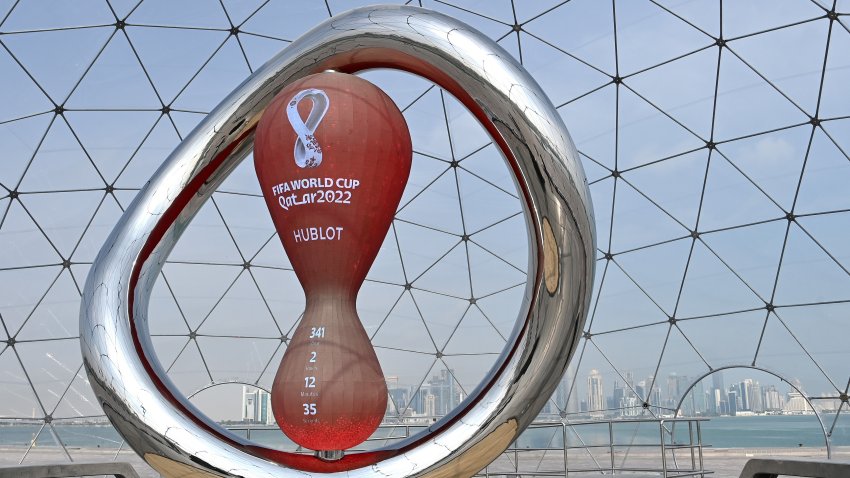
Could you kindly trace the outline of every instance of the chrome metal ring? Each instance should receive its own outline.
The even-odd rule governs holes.
[[[105,243],[91,269],[81,303],[80,338],[84,362],[93,388],[107,416],[135,451],[164,475],[264,477],[322,476],[338,473],[347,476],[443,477],[471,476],[497,457],[535,417],[557,385],[577,345],[587,315],[594,275],[595,228],[586,180],[574,146],[557,111],[534,80],[504,49],[474,29],[445,15],[415,7],[383,6],[357,9],[329,19],[301,37],[243,82],[176,148],[134,200]],[[529,277],[524,303],[511,338],[488,376],[459,408],[421,434],[377,451],[350,454],[335,462],[263,448],[225,430],[197,411],[169,380],[155,356],[148,329],[148,301],[165,259],[196,212],[252,147],[254,128],[267,105],[284,86],[307,75],[330,69],[351,73],[372,68],[397,68],[428,78],[456,96],[481,122],[506,157],[523,200],[530,238]]]

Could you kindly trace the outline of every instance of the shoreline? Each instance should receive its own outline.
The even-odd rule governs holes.
[[[802,457],[821,458],[826,459],[827,451],[826,446],[812,447],[760,447],[738,448],[718,448],[706,446],[702,448],[704,458],[746,458],[770,456]],[[121,449],[101,447],[66,447],[68,451],[76,461],[76,455],[108,458],[130,456],[137,457],[134,451],[127,446]],[[16,464],[27,450],[27,446],[21,445],[0,445],[0,466]],[[55,457],[54,461],[67,461],[67,457],[59,446],[53,445],[34,447],[30,449],[26,462],[31,462],[30,457],[43,457],[50,456]],[[624,456],[643,457],[660,456],[657,447],[649,449],[633,448],[627,451],[623,450],[615,450],[615,456]],[[832,446],[832,459],[850,459],[850,446]],[[549,454],[562,451],[554,448],[546,451],[516,449],[519,455]],[[571,449],[571,453],[581,453],[581,449]],[[513,449],[504,453],[513,455]]]
[[[702,452],[704,467],[715,478],[738,478],[746,462],[752,458],[765,458],[770,457],[826,460],[826,446],[772,448],[766,447],[736,448],[725,448],[703,447]],[[79,462],[101,462],[118,461],[131,463],[141,478],[161,478],[159,473],[144,461],[131,449],[84,447],[68,447],[68,452],[73,460]],[[656,469],[661,469],[661,456],[658,448],[637,448],[615,451],[616,461],[622,465],[638,466]],[[563,454],[555,449],[546,452],[517,450],[521,469],[528,467],[552,470],[563,469]],[[22,464],[29,465],[68,463],[68,458],[59,446],[32,447]],[[13,445],[0,445],[0,467],[17,466],[22,459],[28,447]],[[594,465],[585,451],[580,449],[570,449],[570,468],[575,469]],[[501,456],[490,466],[490,472],[498,475],[498,470],[512,468],[512,463],[505,462],[505,457],[513,457],[513,450]],[[850,460],[850,446],[832,446],[832,460]],[[690,453],[683,450],[675,454],[685,468],[690,465]],[[607,460],[608,453],[596,456],[596,459]],[[668,454],[668,464],[673,463]]]
[[[771,457],[826,459],[826,446],[816,447],[776,448],[703,448],[703,462],[706,471],[712,472],[711,476],[715,478],[738,478],[745,464],[750,458]],[[130,449],[80,447],[67,449],[74,461],[83,462],[105,462],[114,461],[129,462],[136,470],[141,478],[161,478],[159,474]],[[68,458],[58,446],[42,446],[31,449],[23,464],[37,464],[68,463]],[[519,452],[521,464],[541,466],[555,470],[563,468],[563,455],[552,451],[545,453],[538,451]],[[634,448],[628,451],[628,462],[632,464],[642,463],[652,468],[660,468],[660,454],[657,449],[650,450]],[[0,467],[18,465],[27,447],[2,445],[0,449]],[[850,446],[832,447],[832,459],[845,460],[850,459]],[[577,454],[570,457],[571,468],[576,468],[588,461],[582,450],[574,450]],[[498,459],[491,466],[491,473],[495,473],[506,464]],[[624,460],[625,453],[619,451],[614,453],[618,460]],[[690,453],[677,456],[690,462]]]

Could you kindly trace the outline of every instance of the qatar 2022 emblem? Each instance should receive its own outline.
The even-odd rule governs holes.
[[[328,19],[285,48],[226,97],[169,156],[123,215],[92,265],[83,294],[80,318],[80,342],[91,385],[109,419],[130,446],[163,476],[267,478],[317,476],[470,477],[502,453],[534,419],[557,386],[578,343],[589,307],[594,271],[595,232],[589,192],[578,155],[560,116],[537,83],[512,56],[483,34],[449,16],[410,6],[373,6],[352,10]],[[387,94],[355,73],[374,68],[396,69],[423,77],[456,97],[488,132],[512,172],[525,215],[530,251],[524,302],[505,347],[482,382],[455,409],[420,432],[376,449],[356,450],[381,424],[389,397],[382,368],[356,310],[357,296],[391,225],[410,174],[413,151],[405,118]],[[197,410],[169,379],[154,352],[148,325],[150,293],[168,256],[188,224],[230,172],[252,152],[262,194],[280,240],[307,299],[303,316],[291,336],[271,388],[272,411],[281,430],[305,451],[295,453],[267,447],[230,432]]]
[[[286,110],[288,120],[297,136],[295,143],[293,156],[296,164],[302,168],[310,168],[319,166],[322,161],[322,150],[316,138],[315,133],[328,110],[329,104],[328,95],[321,89],[309,88],[297,92],[288,103]],[[299,105],[303,99],[308,99],[313,103],[306,120],[303,120],[299,111]]]

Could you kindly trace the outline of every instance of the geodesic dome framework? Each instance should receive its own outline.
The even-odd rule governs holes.
[[[847,194],[850,102],[847,91],[850,39],[847,4],[808,1],[760,2],[571,2],[421,2],[422,6],[454,15],[491,36],[523,63],[559,108],[582,156],[597,214],[599,257],[594,306],[564,394],[553,397],[552,412],[570,417],[569,400],[586,399],[586,378],[594,368],[609,382],[646,377],[643,414],[671,413],[679,397],[650,392],[673,373],[694,378],[723,365],[755,365],[796,381],[811,398],[838,399],[825,424],[844,421],[848,382],[846,338],[848,302]],[[76,4],[32,2],[0,3],[0,69],[2,76],[0,135],[5,157],[0,165],[0,365],[0,419],[39,425],[32,443],[56,443],[71,457],[73,434],[61,424],[102,416],[81,369],[77,327],[79,292],[91,261],[123,209],[163,159],[214,104],[286,43],[329,15],[359,5],[355,2],[213,2],[173,3],[149,0]],[[516,188],[485,133],[455,100],[426,81],[378,70],[365,76],[384,88],[404,111],[415,142],[414,172],[391,233],[362,293],[359,310],[389,374],[418,391],[439,373],[462,390],[473,389],[495,359],[513,325],[525,281],[527,248]],[[204,395],[221,383],[244,382],[267,387],[304,302],[266,213],[248,161],[233,174],[194,221],[171,256],[152,300],[152,332],[160,359],[175,382],[212,416],[221,411]]]

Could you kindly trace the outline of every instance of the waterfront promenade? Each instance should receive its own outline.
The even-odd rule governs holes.
[[[780,448],[722,448],[716,449],[708,447],[704,449],[705,470],[714,472],[708,476],[719,478],[737,478],[746,461],[755,457],[779,457],[826,459],[826,449],[822,447]],[[86,462],[110,461],[114,459],[131,463],[138,472],[141,478],[160,478],[160,475],[130,450],[123,450],[116,455],[115,450],[81,449],[71,450],[75,461]],[[533,477],[535,472],[551,472],[562,468],[564,459],[551,451],[546,453],[540,452],[522,452],[520,460],[520,469],[524,477]],[[67,462],[67,458],[55,447],[44,447],[30,451],[25,464],[41,464],[61,462]],[[617,453],[617,460],[626,462],[629,466],[653,468],[660,467],[660,457],[656,454],[631,451],[626,458],[624,453]],[[10,466],[17,465],[25,449],[18,447],[0,447],[0,466]],[[570,454],[570,469],[594,467],[594,463],[587,454],[577,451]],[[499,471],[514,471],[513,455],[498,459],[490,468],[491,476],[500,476]],[[850,460],[850,446],[833,447],[833,459]],[[594,476],[604,476],[599,472],[571,472],[569,476],[583,477]]]

